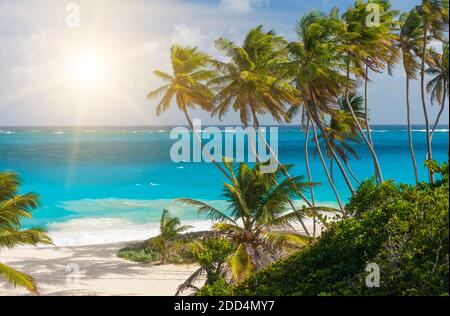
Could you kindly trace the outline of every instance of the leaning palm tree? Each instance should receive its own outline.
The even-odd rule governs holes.
[[[151,238],[149,241],[150,244],[157,249],[161,257],[161,264],[165,264],[169,255],[174,252],[178,250],[179,245],[175,239],[181,234],[193,227],[189,226],[182,226],[179,218],[171,216],[169,211],[165,209],[162,214],[160,221],[160,234],[156,237]]]
[[[410,94],[410,80],[417,80],[417,73],[420,67],[417,57],[421,55],[421,47],[423,46],[422,19],[415,9],[414,9],[409,12],[401,15],[400,20],[400,32],[399,41],[397,47],[402,51],[402,60],[406,78],[406,107],[407,113],[408,135],[410,153],[412,161],[416,184],[420,182],[415,155],[412,134],[411,117]]]
[[[299,176],[289,178],[285,177],[281,167],[274,173],[263,173],[259,170],[262,164],[257,164],[252,168],[244,162],[238,165],[227,163],[227,167],[232,177],[232,182],[224,185],[223,194],[228,203],[228,210],[220,210],[200,201],[189,199],[177,200],[197,207],[200,215],[207,215],[211,220],[220,221],[213,226],[215,230],[224,234],[234,243],[234,250],[227,260],[233,279],[239,281],[246,279],[251,273],[267,265],[281,256],[288,254],[309,242],[311,238],[297,233],[294,224],[307,210],[316,211],[318,208],[306,209],[297,209],[289,211],[289,200],[298,196],[296,188],[306,189],[308,183],[303,182],[303,177]],[[336,210],[320,206],[321,210],[335,211]],[[282,166],[289,171],[292,166]]]
[[[38,204],[38,196],[33,193],[17,194],[20,185],[20,181],[17,175],[11,172],[0,172],[0,248],[13,248],[17,246],[30,245],[34,246],[39,245],[48,245],[52,244],[51,238],[47,235],[43,229],[39,228],[22,229],[21,218],[31,218],[33,210],[37,208]],[[39,292],[34,278],[26,274],[4,264],[0,263],[0,276],[13,285],[23,287],[34,293]]]
[[[150,92],[147,97],[149,99],[161,99],[157,107],[156,112],[158,116],[162,113],[168,110],[174,99],[179,109],[183,112],[190,127],[202,147],[203,147],[202,141],[196,130],[194,129],[193,122],[188,112],[189,109],[193,109],[197,106],[204,110],[209,111],[213,111],[213,94],[206,83],[215,76],[215,72],[207,67],[213,62],[208,55],[201,52],[195,47],[181,47],[175,44],[171,49],[171,56],[172,74],[167,73],[160,70],[154,71],[154,74],[166,84],[157,89]],[[229,176],[221,165],[213,159],[212,161],[228,179]]]
[[[428,58],[428,46],[430,39],[441,40],[443,39],[443,32],[448,23],[448,0],[422,0],[422,3],[415,8],[422,18],[423,21],[422,25],[423,36],[421,58],[421,68],[420,72],[421,82],[421,99],[425,122],[426,128],[427,154],[427,160],[433,160],[431,141],[431,135],[430,124],[426,101],[426,89],[425,85],[426,65]],[[428,167],[429,182],[434,183],[434,176],[430,167]]]
[[[343,92],[346,85],[353,86],[353,82],[349,80],[341,73],[345,66],[340,57],[335,54],[336,48],[333,41],[336,31],[336,24],[335,11],[328,17],[314,10],[302,18],[297,27],[297,32],[299,40],[288,45],[290,61],[288,65],[291,71],[290,75],[294,78],[294,83],[299,92],[301,99],[300,104],[294,104],[288,114],[293,117],[300,112],[302,119],[302,125],[308,127],[304,130],[309,134],[309,127],[312,128],[314,140],[326,174],[329,182],[336,196],[337,201],[342,211],[344,207],[336,187],[331,178],[317,138],[317,126],[324,135],[325,115],[331,114],[338,98]],[[341,171],[351,192],[354,192],[352,184],[334,149],[330,147],[331,152]],[[307,165],[309,176],[310,171]]]
[[[398,56],[398,52],[393,45],[397,37],[394,32],[396,25],[394,18],[397,14],[397,11],[390,10],[390,2],[385,0],[369,0],[366,2],[361,0],[357,0],[353,7],[348,8],[343,17],[342,32],[338,38],[343,56],[347,61],[347,68],[346,72],[348,78],[352,74],[358,79],[364,80],[365,100],[366,113],[365,122],[367,132],[365,133],[361,124],[352,110],[348,101],[348,107],[357,127],[373,158],[376,178],[378,183],[383,182],[383,177],[379,161],[372,140],[368,115],[368,93],[369,71],[382,72],[388,66],[389,73]],[[375,4],[379,9],[378,20],[376,24],[368,25],[368,16],[371,12],[367,10],[367,4]],[[352,90],[347,86],[345,92],[346,98]]]
[[[427,75],[433,78],[428,82],[427,87],[427,92],[431,94],[431,104],[438,102],[440,106],[440,110],[437,116],[431,132],[431,137],[432,137],[440,121],[442,115],[445,108],[446,99],[449,89],[449,46],[448,42],[444,42],[443,45],[442,53],[439,53],[433,49],[428,50],[428,55],[430,56],[429,67],[426,71]]]

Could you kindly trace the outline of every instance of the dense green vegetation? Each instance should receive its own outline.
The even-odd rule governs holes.
[[[172,263],[181,263],[186,261],[185,256],[182,252],[186,252],[185,246],[185,242],[179,239],[180,235],[188,230],[191,226],[182,226],[180,219],[176,217],[172,217],[168,210],[163,210],[160,221],[160,231],[159,235],[151,238],[146,241],[130,245],[122,249],[118,252],[118,256],[125,259],[137,262],[153,263],[158,262],[161,264]]]
[[[258,272],[242,283],[235,286],[225,284],[223,280],[202,289],[198,295],[382,295],[448,295],[449,283],[449,207],[448,163],[439,168],[435,163],[433,172],[444,171],[443,180],[434,185],[422,184],[418,187],[396,183],[390,180],[378,186],[371,180],[365,180],[347,205],[347,210],[351,213],[352,217],[330,224],[327,230],[319,240],[302,251],[286,259],[280,261]],[[379,288],[367,288],[364,282],[368,274],[365,269],[369,263],[379,264],[381,280]]]

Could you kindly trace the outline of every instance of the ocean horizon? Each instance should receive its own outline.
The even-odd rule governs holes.
[[[170,158],[170,147],[177,141],[169,139],[172,126],[97,126],[67,127],[50,126],[44,127],[31,126],[13,127],[0,127],[0,170],[12,170],[20,174],[23,184],[21,192],[33,191],[39,194],[41,203],[33,218],[24,221],[26,227],[38,225],[48,229],[56,244],[60,246],[103,244],[121,241],[131,241],[145,239],[158,233],[160,214],[165,207],[185,223],[194,226],[196,230],[210,229],[210,222],[203,218],[199,218],[193,208],[174,203],[174,199],[184,197],[205,200],[222,209],[227,208],[221,196],[224,177],[211,163],[173,163]],[[385,178],[405,183],[413,183],[414,179],[408,144],[407,125],[372,125],[374,143]],[[304,160],[304,133],[300,131],[298,126],[279,126],[279,156],[282,163],[295,164],[291,175],[306,175]],[[336,206],[335,197],[329,185],[318,157],[310,157],[311,167],[314,182],[322,183],[315,188],[317,205]],[[373,176],[373,168],[368,150],[362,145],[355,145],[360,159],[351,158],[350,164],[355,174],[362,180]],[[414,144],[421,180],[425,181],[427,173],[423,165],[426,150],[425,125],[413,125]],[[440,125],[433,138],[434,159],[445,162],[448,158],[449,125]],[[343,201],[347,201],[350,193],[336,165],[334,173],[336,183]],[[310,142],[310,153],[314,153],[314,144]]]

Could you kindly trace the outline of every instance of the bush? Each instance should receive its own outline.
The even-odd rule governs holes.
[[[237,286],[228,286],[220,281],[201,290],[198,295],[250,295],[254,296],[267,295],[304,295],[308,296],[327,295],[448,295],[449,281],[449,211],[448,182],[444,181],[435,186],[423,184],[419,187],[396,184],[392,181],[387,181],[380,188],[372,181],[367,181],[362,184],[347,206],[348,211],[354,216],[332,224],[319,240],[299,253],[265,268]],[[364,270],[369,262],[380,265],[381,281],[380,288],[367,288],[364,283],[368,273]]]
[[[144,263],[161,263],[161,255],[158,249],[151,244],[150,240],[129,245],[118,252],[118,257],[135,262]],[[166,263],[175,264],[186,263],[190,263],[193,261],[185,256],[181,249],[179,252],[173,252],[168,255],[166,259]],[[182,247],[182,245],[179,246]]]

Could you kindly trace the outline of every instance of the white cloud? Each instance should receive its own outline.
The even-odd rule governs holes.
[[[221,9],[236,11],[236,12],[243,13],[251,11],[255,8],[262,5],[268,1],[265,0],[221,0],[220,5]]]
[[[172,39],[172,44],[176,44],[186,46],[198,46],[202,39],[200,28],[190,27],[185,24],[174,25],[174,33]]]

